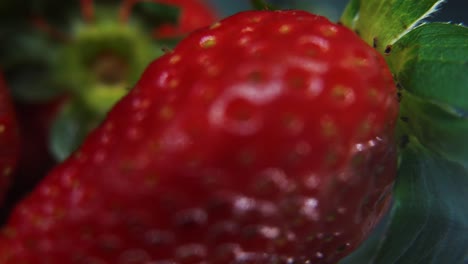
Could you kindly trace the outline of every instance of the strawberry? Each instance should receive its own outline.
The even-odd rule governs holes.
[[[51,172],[45,179],[14,211],[0,238],[0,263],[310,263],[334,263],[359,245],[387,210],[396,169],[396,150],[393,133],[397,111],[396,89],[391,75],[382,57],[351,31],[324,18],[302,11],[247,11],[227,18],[209,27],[192,33],[175,48],[150,64],[134,88],[109,113],[105,121],[89,135],[78,151]]]
[[[6,193],[9,187],[11,180],[11,176],[15,168],[19,153],[19,138],[16,118],[13,106],[11,102],[10,95],[8,91],[2,74],[0,74],[0,207],[1,207]]]

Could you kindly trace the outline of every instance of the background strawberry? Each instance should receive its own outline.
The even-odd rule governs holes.
[[[178,20],[174,23],[164,23],[158,26],[154,30],[154,37],[159,39],[164,38],[178,38],[202,27],[212,24],[218,16],[210,6],[206,4],[206,1],[200,0],[152,0],[156,2],[176,6],[179,10],[180,14]],[[126,0],[123,5],[125,6],[122,10],[121,16],[125,21],[129,17],[131,8],[137,3],[141,2],[145,2],[145,0]]]
[[[345,27],[333,24],[324,18],[300,11],[253,11],[238,14],[192,34],[173,50],[151,64],[135,87],[109,114],[103,124],[89,136],[80,150],[51,172],[35,191],[18,206],[3,231],[0,243],[0,263],[147,263],[153,261],[192,263],[204,261],[211,263],[289,263],[294,262],[333,263],[356,247],[366,236],[387,208],[396,167],[396,154],[393,139],[393,130],[397,113],[396,93],[392,77],[380,55]]]
[[[166,23],[181,20],[177,33],[187,33],[203,23],[210,24],[214,19],[213,13],[204,3],[185,1],[183,15],[177,6],[151,3],[143,8],[143,12],[131,12],[130,1],[87,0],[63,2],[40,0],[33,4],[23,4],[19,1],[2,4],[0,23],[0,65],[5,69],[6,77],[15,100],[23,142],[19,168],[16,172],[13,188],[8,198],[8,206],[13,206],[17,200],[32,189],[37,183],[58,160],[62,160],[75,150],[86,135],[104,116],[111,106],[133,86],[148,63],[154,58],[162,54],[161,48],[171,44],[167,40],[163,43],[152,37],[151,32]],[[122,22],[118,15],[123,12],[133,16]],[[171,40],[179,35],[174,31]]]
[[[0,72],[0,209],[2,209],[4,197],[10,185],[12,179],[11,178],[15,168],[19,153],[19,138],[16,118],[9,93],[2,74]]]

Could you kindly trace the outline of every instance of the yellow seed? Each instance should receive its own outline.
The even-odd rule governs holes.
[[[179,55],[173,55],[170,60],[169,62],[170,64],[174,64],[178,63],[181,59],[181,56]]]
[[[241,31],[241,33],[253,32],[254,31],[252,27],[248,26],[246,27],[244,27]]]
[[[338,30],[335,26],[325,26],[321,28],[321,31],[324,36],[329,37],[335,36]]]
[[[160,111],[160,116],[162,119],[167,120],[171,119],[173,117],[174,113],[173,109],[169,106],[164,106]]]
[[[367,59],[355,57],[353,56],[351,57],[349,57],[343,61],[343,65],[351,67],[364,67],[369,65],[369,63]]]
[[[371,130],[372,126],[370,121],[369,120],[365,120],[359,125],[358,130],[358,135],[362,137],[365,137]]]
[[[354,99],[354,95],[351,89],[345,86],[339,85],[335,85],[337,86],[333,87],[332,92],[331,94],[334,99],[340,101],[347,103],[349,103],[353,101]]]
[[[219,22],[217,22],[213,24],[210,26],[210,29],[214,29],[220,27],[221,25],[221,23]]]
[[[200,46],[203,48],[210,48],[216,45],[216,38],[213,36],[206,36],[202,38],[200,42]]]
[[[3,125],[0,125],[0,133],[3,133],[6,129],[5,125],[1,124]]]
[[[329,118],[324,118],[321,123],[321,125],[322,135],[328,138],[333,136],[336,135],[337,131],[335,123]]]
[[[213,76],[214,76],[218,75],[220,71],[219,68],[220,67],[215,66],[211,65],[213,66],[209,66],[206,70],[208,74],[208,75]]]
[[[372,88],[370,90],[369,88],[367,95],[368,93],[368,97],[371,103],[376,104],[378,103],[379,95],[378,91],[376,89]]]
[[[172,89],[172,88],[176,88],[179,84],[179,80],[177,79],[173,79],[169,81],[168,86],[168,87]]]
[[[250,20],[253,22],[257,23],[261,21],[261,18],[259,17],[254,17]]]
[[[283,25],[279,28],[279,32],[282,34],[285,34],[289,32],[290,32],[291,28],[289,25]]]

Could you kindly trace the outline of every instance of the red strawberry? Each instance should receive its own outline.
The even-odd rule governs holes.
[[[19,153],[19,138],[16,118],[9,94],[3,77],[0,73],[0,207],[1,207],[6,193],[9,187],[11,180],[11,176],[16,165]]]
[[[189,36],[172,51],[153,62],[132,91],[114,107],[100,127],[89,136],[78,152],[51,172],[35,191],[16,208],[0,240],[0,263],[309,263],[333,263],[356,247],[366,236],[387,208],[396,166],[393,130],[397,113],[396,91],[390,73],[381,56],[345,27],[331,23],[327,19],[301,11],[250,11],[235,15]]]
[[[217,16],[213,10],[202,0],[152,0],[155,2],[172,5],[174,5],[180,8],[180,17],[177,25],[167,24],[159,25],[154,31],[155,38],[173,38],[182,36],[195,30],[209,25],[216,21]],[[128,19],[130,11],[129,7],[135,3],[146,0],[127,0],[126,4],[124,4],[122,9],[125,14],[123,14],[124,20]]]

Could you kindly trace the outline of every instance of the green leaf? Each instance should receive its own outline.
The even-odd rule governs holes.
[[[402,151],[398,179],[396,183],[394,197],[394,204],[389,216],[389,222],[388,227],[373,235],[381,237],[366,244],[339,264],[360,264],[364,263],[387,264],[439,264],[443,263],[462,264],[468,262],[468,169],[456,163],[449,161],[438,155],[429,151],[419,144],[415,138],[411,138],[410,144]]]
[[[435,11],[437,7],[444,0],[419,0],[415,1],[403,0],[351,0],[348,4],[340,20],[343,24],[359,33],[359,34],[368,44],[376,47],[380,53],[384,53],[387,46],[392,44],[414,27],[423,19]]]
[[[468,143],[465,143],[468,132],[468,28],[463,26],[444,23],[430,23],[417,27],[394,44],[391,54],[386,58],[390,67],[401,87],[402,100],[399,114],[408,122],[402,124],[403,132],[417,137],[421,144],[450,160],[457,162],[468,168]]]
[[[174,5],[164,4],[153,2],[148,2],[140,1],[133,5],[132,12],[132,18],[139,21],[143,22],[144,27],[151,31],[158,26],[164,24],[173,24],[175,25],[179,23],[180,12],[180,8]]]
[[[468,27],[444,23],[429,23],[418,27],[410,32],[393,45],[391,54],[387,57],[387,61],[392,71],[405,90],[423,99],[431,101],[437,104],[463,109],[463,111],[468,111]]]

